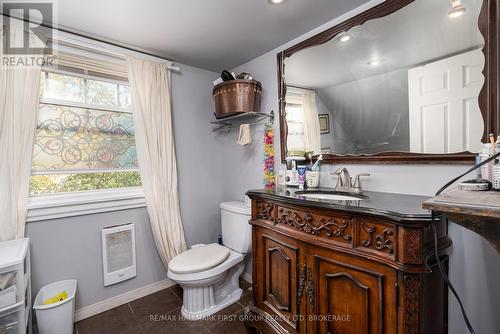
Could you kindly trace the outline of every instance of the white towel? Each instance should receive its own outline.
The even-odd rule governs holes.
[[[240,127],[239,135],[238,139],[237,144],[245,146],[246,145],[250,144],[252,141],[251,135],[250,132],[250,125],[248,124],[241,124]]]

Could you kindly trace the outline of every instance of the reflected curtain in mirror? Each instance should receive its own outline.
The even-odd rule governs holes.
[[[313,154],[321,154],[321,149],[320,128],[318,112],[316,101],[316,94],[314,91],[293,87],[288,87],[286,99],[287,103],[287,121],[289,125],[289,131],[288,135],[290,140],[288,148],[289,151],[297,151],[310,152]]]

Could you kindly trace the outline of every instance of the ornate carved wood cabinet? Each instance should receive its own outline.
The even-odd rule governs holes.
[[[338,210],[323,207],[317,202],[289,200],[282,196],[274,196],[264,192],[248,192],[252,199],[253,261],[253,306],[248,308],[246,325],[248,333],[322,333],[326,334],[447,333],[447,291],[440,276],[433,266],[433,241],[430,225],[430,218],[408,219],[387,217],[372,210],[363,213],[363,208],[357,207],[349,213],[349,206]],[[446,232],[446,225],[438,226],[440,252],[445,262],[447,258],[443,251],[451,244]]]

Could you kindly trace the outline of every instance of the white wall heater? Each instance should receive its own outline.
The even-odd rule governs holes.
[[[102,244],[103,264],[104,286],[107,286],[118,283],[136,276],[136,262],[135,235],[134,224],[130,224],[108,227],[102,229]]]

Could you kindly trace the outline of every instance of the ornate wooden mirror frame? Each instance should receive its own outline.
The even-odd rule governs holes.
[[[500,0],[483,0],[478,26],[485,40],[483,51],[485,58],[485,66],[483,70],[485,82],[479,96],[479,104],[485,123],[485,131],[483,135],[483,142],[487,141],[488,133],[500,134],[500,85],[499,81],[500,61]],[[285,107],[285,101],[286,87],[284,75],[284,60],[297,52],[309,47],[323,44],[334,38],[337,34],[364,23],[369,20],[386,16],[412,3],[415,0],[386,0],[386,1],[356,16],[299,43],[277,54],[278,68],[278,84],[280,119],[280,135],[281,161],[285,162],[287,149],[286,147],[287,129]],[[451,154],[427,154],[403,152],[387,152],[371,155],[349,156],[341,156],[333,154],[323,154],[324,161],[330,163],[458,163],[470,163],[474,161],[474,154],[466,152]]]

